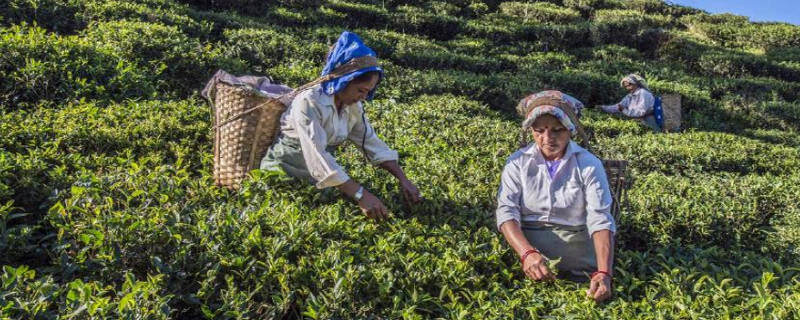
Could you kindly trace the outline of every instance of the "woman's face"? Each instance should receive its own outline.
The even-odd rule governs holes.
[[[636,85],[631,83],[627,81],[624,81],[623,83],[623,87],[629,92],[631,93],[636,90],[637,86]]]
[[[570,140],[570,133],[568,129],[562,125],[560,121],[555,117],[549,114],[541,116],[535,120],[532,126],[534,140],[542,153],[545,159],[550,160],[560,159],[564,155],[567,146]]]
[[[346,105],[350,105],[366,99],[370,91],[376,86],[379,79],[379,75],[372,75],[361,81],[351,81],[344,89],[337,93],[335,95],[337,106]]]

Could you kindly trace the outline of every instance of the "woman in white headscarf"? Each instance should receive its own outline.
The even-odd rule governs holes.
[[[600,106],[604,112],[615,114],[621,114],[628,117],[641,120],[644,124],[650,127],[655,131],[660,131],[660,127],[657,122],[654,114],[655,108],[654,108],[656,100],[654,96],[650,91],[644,78],[636,74],[631,74],[626,76],[620,81],[620,85],[626,89],[629,93],[618,104]]]
[[[503,171],[497,197],[496,223],[506,240],[519,256],[524,273],[533,280],[546,280],[555,278],[546,263],[548,259],[561,259],[556,267],[559,271],[559,276],[576,281],[586,280],[586,274],[591,282],[587,295],[599,302],[610,298],[613,267],[614,234],[617,228],[611,213],[612,198],[610,188],[601,160],[570,139],[578,132],[570,104],[551,95],[530,99],[533,95],[521,101],[517,110],[524,118],[523,129],[532,135],[534,142],[520,149],[509,157]]]

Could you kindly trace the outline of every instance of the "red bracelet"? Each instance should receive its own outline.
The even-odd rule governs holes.
[[[590,275],[591,280],[592,279],[598,274],[604,274],[610,278],[612,278],[611,277],[610,273],[606,271],[599,270],[594,272]]]
[[[531,254],[534,253],[541,254],[538,250],[534,248],[535,249],[530,249],[525,252],[521,257],[520,260],[521,264],[525,265],[524,264],[525,259]]]

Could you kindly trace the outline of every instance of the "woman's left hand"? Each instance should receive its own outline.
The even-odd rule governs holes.
[[[601,273],[599,273],[594,275],[591,280],[590,287],[587,291],[587,296],[595,300],[595,302],[601,302],[606,300],[611,297],[611,276]]]
[[[400,186],[402,190],[403,196],[405,201],[407,205],[415,204],[419,203],[422,199],[420,192],[416,186],[408,179],[404,179],[400,181]]]

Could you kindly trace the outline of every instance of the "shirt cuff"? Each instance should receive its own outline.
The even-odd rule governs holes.
[[[615,113],[619,112],[618,107],[617,105],[605,105],[607,106],[602,106],[601,108],[604,112],[611,113]]]
[[[395,161],[399,160],[399,155],[397,151],[389,149],[389,150],[384,151],[374,154],[371,159],[371,163],[374,165],[378,165],[381,163],[388,161]]]
[[[316,188],[321,189],[337,186],[346,182],[351,179],[346,173],[341,170],[337,170],[332,172],[327,176],[319,180],[316,184]]]
[[[587,225],[587,233],[588,231],[590,238],[595,232],[603,230],[608,230],[613,234],[617,233],[616,232],[616,226],[612,223],[601,223],[603,224],[593,225]]]
[[[510,221],[516,221],[519,225],[520,223],[520,219],[519,217],[507,212],[497,212],[496,215],[496,219],[497,221],[496,226],[498,231],[501,231],[501,227],[503,223]]]

